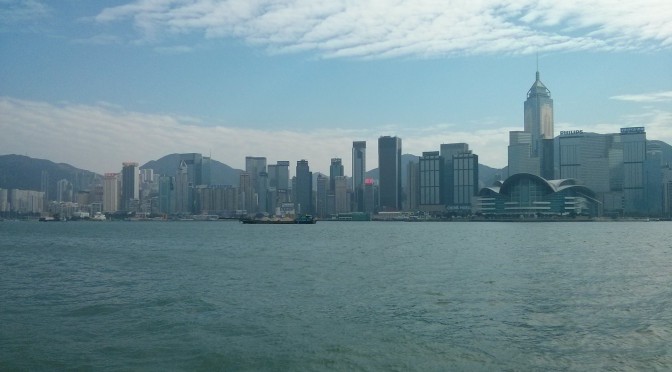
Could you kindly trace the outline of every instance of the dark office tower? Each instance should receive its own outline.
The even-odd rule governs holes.
[[[419,164],[413,161],[409,161],[407,164],[407,180],[406,191],[407,195],[405,209],[412,211],[417,211],[419,206],[420,192],[420,183]]]
[[[275,164],[269,164],[267,168],[268,178],[268,184],[269,188],[277,189],[277,165]]]
[[[258,211],[263,213],[264,212],[269,212],[268,201],[268,172],[259,172],[257,183],[258,181],[257,187],[257,191]]]
[[[167,176],[159,176],[159,209],[160,213],[169,215],[174,213],[174,207],[175,181],[175,177]]]
[[[344,168],[342,164],[342,158],[331,158],[330,170],[329,181],[330,187],[329,191],[333,194],[335,191],[335,181],[336,177],[343,176],[344,174]]]
[[[277,161],[276,168],[276,178],[277,186],[276,186],[278,190],[289,190],[289,179],[290,181],[289,173],[289,169],[290,161]]]
[[[379,169],[380,206],[381,211],[399,211],[401,208],[402,195],[401,180],[401,165],[402,143],[401,139],[397,137],[384,136],[379,138],[378,143]]]
[[[436,212],[444,210],[445,208],[441,193],[444,163],[439,151],[423,152],[422,156],[419,160],[419,192],[420,190],[419,206],[422,211],[431,212]]]
[[[139,179],[139,172],[138,163],[134,162],[124,162],[122,170],[122,189],[121,191],[123,208],[130,211],[134,205],[137,205],[139,198],[139,188],[140,184]]]
[[[539,73],[537,70],[535,81],[527,94],[527,98],[524,104],[524,131],[531,134],[529,154],[530,158],[537,158],[539,162],[539,166],[533,174],[549,179],[553,179],[553,150],[554,124],[553,101],[551,98],[550,92],[540,80]]]
[[[541,141],[542,147],[542,153],[540,159],[540,167],[541,177],[547,179],[547,180],[556,179],[555,174],[554,166],[555,162],[554,157],[554,139],[544,139]]]
[[[449,144],[440,144],[440,155],[443,159],[444,164],[443,175],[444,179],[443,180],[442,191],[443,197],[442,199],[445,204],[449,205],[453,203],[454,196],[454,183],[453,178],[454,174],[453,169],[453,158],[460,154],[469,152],[469,146],[465,143],[449,143]]]
[[[366,167],[366,141],[353,141],[352,156],[352,186],[355,200],[354,203],[356,211],[362,212],[364,209],[363,196]]]
[[[308,161],[304,160],[299,161],[297,161],[296,170],[296,188],[295,192],[296,198],[295,203],[295,211],[297,215],[302,214],[313,214],[312,201],[312,173],[309,168]]]

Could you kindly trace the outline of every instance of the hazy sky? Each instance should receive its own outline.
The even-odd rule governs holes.
[[[550,90],[555,103],[555,131],[580,129],[608,134],[626,126],[646,126],[648,138],[672,142],[672,0],[533,0],[378,1],[356,0],[159,0],[119,1],[65,0],[0,0],[0,155],[13,153],[48,159],[99,172],[118,172],[123,161],[146,162],[174,152],[199,152],[238,168],[244,168],[244,156],[266,156],[270,162],[290,159],[293,173],[296,160],[307,159],[313,171],[328,172],[329,158],[341,157],[349,175],[352,140],[367,140],[367,169],[377,168],[377,137],[392,134],[402,137],[404,154],[438,150],[441,143],[468,142],[483,164],[502,168],[507,162],[508,130],[523,130],[523,102],[536,74],[536,52],[542,80]]]

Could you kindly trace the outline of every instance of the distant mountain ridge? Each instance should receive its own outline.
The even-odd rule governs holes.
[[[86,189],[88,185],[101,176],[91,171],[80,169],[68,164],[62,163],[55,163],[49,160],[32,158],[27,156],[11,154],[9,155],[0,155],[0,188],[7,189],[17,189],[41,191],[42,187],[42,174],[43,170],[47,176],[47,191],[49,196],[53,198],[56,194],[57,187],[56,183],[64,178],[73,184],[75,191]]]
[[[0,188],[9,189],[41,190],[42,176],[44,170],[48,175],[48,195],[53,198],[56,194],[56,184],[60,179],[65,179],[72,183],[76,190],[88,190],[91,184],[101,182],[102,175],[63,163],[55,163],[49,160],[32,158],[27,156],[10,154],[12,155],[0,155]],[[223,163],[213,159],[211,163],[211,183],[217,185],[229,185],[237,187],[239,184],[240,174],[243,170],[233,168]],[[170,176],[175,176],[179,163],[180,153],[173,153],[143,164],[139,169],[153,169],[155,173]],[[504,178],[507,169],[497,169],[479,163],[479,180],[482,186],[489,186],[495,179]],[[409,161],[418,162],[419,156],[405,153],[402,157],[402,183],[406,186],[407,168]],[[379,175],[377,167],[366,172],[366,177],[378,179]],[[662,143],[658,143],[664,150],[668,150],[669,145]],[[315,179],[320,172],[314,172]],[[662,151],[666,155],[670,153],[667,151]],[[667,160],[668,156],[663,156]]]

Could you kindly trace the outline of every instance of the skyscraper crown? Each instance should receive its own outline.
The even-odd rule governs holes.
[[[529,98],[535,96],[540,96],[550,98],[550,90],[541,82],[540,77],[539,71],[537,71],[536,74],[536,79],[532,86],[528,92],[527,97]]]

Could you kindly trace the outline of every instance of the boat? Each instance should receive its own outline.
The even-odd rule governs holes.
[[[298,217],[294,219],[263,219],[241,218],[240,221],[244,224],[315,224],[316,220],[313,216],[309,215],[304,215]]]

